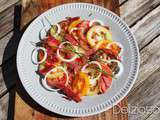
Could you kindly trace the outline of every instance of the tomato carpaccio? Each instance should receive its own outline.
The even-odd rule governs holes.
[[[80,17],[68,17],[61,21],[56,24],[51,25],[51,28],[46,32],[46,36],[40,43],[37,47],[40,47],[38,53],[38,69],[37,73],[41,76],[42,80],[46,81],[47,85],[52,89],[58,88],[60,90],[70,99],[67,100],[73,100],[80,103],[82,96],[86,96],[106,93],[110,87],[112,83],[113,78],[118,73],[114,71],[116,67],[121,70],[120,64],[109,65],[109,61],[118,60],[116,61],[122,62],[122,46],[116,42],[112,40],[112,36],[111,32],[108,27],[104,25],[103,21],[97,20],[85,20]],[[47,57],[43,58],[47,53]],[[43,51],[40,50],[43,48]],[[114,69],[112,68],[114,65]]]

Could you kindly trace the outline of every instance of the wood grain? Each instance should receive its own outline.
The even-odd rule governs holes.
[[[7,120],[8,108],[9,97],[9,93],[7,94],[2,98],[0,100],[0,120]]]
[[[132,29],[131,29],[134,34],[135,35],[138,42],[138,45],[140,49],[141,49],[157,36],[160,35],[160,5],[152,11],[139,21],[138,20],[137,24],[132,27]]]
[[[125,3],[127,0],[119,0],[119,4],[121,5]]]
[[[14,25],[14,6],[1,13],[0,14],[0,39],[2,37],[12,30]]]
[[[145,119],[143,120],[159,120],[160,116],[160,109],[159,108],[152,113],[154,114],[152,114]]]
[[[160,105],[160,100],[159,102],[160,97],[160,93],[156,91],[160,91],[160,69],[159,69],[153,73],[150,77],[146,79],[147,80],[143,82],[143,86],[142,84],[141,87],[134,92],[134,94],[129,96],[128,98],[129,102],[129,106],[137,106],[140,110],[140,108],[145,107],[145,111],[138,111],[138,110],[133,113],[130,113],[129,118],[129,120],[144,120],[148,118],[151,114],[153,114]],[[160,113],[160,108],[158,112]],[[136,98],[141,98],[139,99]],[[147,108],[148,106],[148,110]]]
[[[120,13],[123,20],[130,26],[134,24],[139,20],[144,17],[147,13],[151,11],[157,6],[160,4],[160,0],[129,0],[123,4],[120,8]]]
[[[24,26],[30,21],[41,13],[42,13],[50,8],[51,8],[58,5],[67,3],[80,2],[91,3],[105,7],[109,9],[119,15],[120,11],[119,13],[119,5],[118,0],[112,0],[112,3],[111,0],[70,0],[54,1],[50,0],[46,1],[37,0],[33,0],[31,1],[33,2],[29,2],[32,0],[24,0],[22,2],[22,11],[23,15],[21,25]],[[27,8],[27,12],[25,12],[26,10]]]
[[[0,12],[1,12],[12,6],[18,2],[20,0],[0,0]]]
[[[152,42],[147,46],[140,52],[141,57],[140,68],[138,78],[131,91],[130,94],[134,94],[134,90],[138,89],[149,76],[153,73],[159,68],[160,68],[160,36],[158,37]]]
[[[13,35],[13,31],[10,32],[1,39],[0,40],[0,66],[2,63],[2,61],[5,61],[14,55],[15,55],[16,51],[11,52],[7,55],[9,56],[4,58],[6,59],[3,59],[4,52],[6,47],[8,44],[8,43],[12,37]]]
[[[110,109],[107,111],[100,114],[95,115],[87,117],[75,118],[71,118],[63,116],[57,115],[52,113],[48,113],[49,115],[43,113],[46,113],[46,110],[41,111],[41,110],[38,111],[33,109],[32,107],[27,104],[29,103],[24,102],[24,98],[23,100],[19,95],[16,95],[16,103],[15,101],[16,106],[15,111],[15,115],[14,119],[17,120],[22,120],[20,119],[27,120],[93,120],[91,119],[96,120],[107,120],[105,119],[110,120],[126,120],[129,118],[126,118],[126,114],[122,115],[119,112],[120,109],[126,105],[126,103],[124,102],[120,102],[118,105],[114,106],[114,109]],[[22,112],[23,109],[23,114]],[[40,107],[39,109],[41,109]],[[42,112],[39,112],[40,111]]]

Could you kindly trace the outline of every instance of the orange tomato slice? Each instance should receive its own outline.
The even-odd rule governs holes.
[[[75,80],[73,80],[72,86],[74,91],[77,93],[78,93],[82,96],[83,96],[87,95],[89,88],[89,79],[86,73],[82,72],[80,72],[76,75]]]

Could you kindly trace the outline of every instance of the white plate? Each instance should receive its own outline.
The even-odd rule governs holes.
[[[67,4],[52,8],[38,17],[32,22],[24,33],[22,37],[18,48],[17,57],[17,66],[19,75],[22,83],[24,87],[31,97],[38,103],[45,108],[52,112],[67,116],[86,116],[96,114],[107,110],[115,105],[123,99],[127,94],[129,92],[135,81],[138,73],[139,65],[139,52],[137,44],[135,39],[128,26],[116,15],[110,11],[106,9],[99,6],[90,4],[82,3],[74,3],[70,4]],[[84,19],[99,19],[104,22],[104,24],[109,26],[113,36],[114,41],[120,42],[123,46],[123,60],[122,62],[124,66],[124,70],[122,74],[118,79],[114,80],[111,87],[105,94],[86,97],[82,97],[82,102],[78,103],[71,101],[66,100],[62,97],[63,95],[56,92],[51,92],[44,89],[41,85],[39,80],[39,76],[34,72],[37,70],[37,66],[33,64],[31,60],[31,56],[32,52],[35,47],[31,43],[31,41],[35,43],[39,41],[39,32],[43,27],[42,20],[46,26],[48,24],[45,18],[46,16],[52,23],[56,23],[64,19],[69,16],[73,17],[78,15]]]

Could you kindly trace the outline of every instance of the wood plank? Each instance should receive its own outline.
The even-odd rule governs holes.
[[[140,54],[141,61],[140,62],[140,68],[138,78],[135,83],[130,94],[134,94],[134,90],[138,89],[139,87],[139,85],[143,84],[144,81],[153,73],[159,68],[160,68],[160,36],[158,37],[152,42],[141,51]]]
[[[9,103],[8,105],[9,99],[9,93],[7,94],[2,98],[0,100],[0,120],[7,120],[8,108]]]
[[[7,9],[18,2],[20,0],[0,0],[0,12],[1,12]]]
[[[77,120],[92,120],[90,119],[97,120],[106,120],[107,117],[107,120],[127,120],[125,114],[121,116],[121,118],[118,117],[119,113],[118,113],[120,108],[121,109],[126,103],[124,101],[120,103],[116,106],[114,106],[114,112],[113,109],[109,109],[108,112],[104,112],[100,114],[87,117],[75,118],[71,118],[63,116],[58,115],[47,111],[41,107],[33,101],[30,97],[25,97],[27,98],[26,100],[24,96],[23,99],[18,95],[16,95],[16,103],[15,113],[22,113],[20,114],[15,114],[15,120],[46,120]],[[38,109],[39,110],[34,110],[33,108]],[[22,112],[23,109],[23,114]],[[29,101],[31,102],[28,102]],[[35,107],[36,105],[36,108]],[[29,114],[26,114],[27,113]],[[115,113],[117,114],[114,114]]]
[[[12,7],[1,13],[0,14],[0,38],[5,35],[13,29],[14,23],[14,6],[12,6]]]
[[[14,106],[15,102],[14,104],[15,100],[14,101],[15,93],[15,89],[13,89],[10,91],[1,98],[0,99],[0,120],[13,120],[12,117],[13,119],[14,111]]]
[[[91,3],[106,7],[117,14],[119,14],[119,3],[117,4],[118,1],[116,0],[112,0],[112,2],[110,2],[110,0],[105,1],[107,0],[67,0],[57,1],[55,2],[50,0],[51,1],[43,1],[43,5],[39,4],[41,2],[37,0],[32,0],[32,2],[29,1],[31,0],[23,0],[22,3],[22,7],[23,11],[25,11],[27,7],[27,12],[23,12],[23,15],[21,25],[24,26],[30,21],[41,13],[47,10],[49,6],[50,9],[51,8],[55,6],[59,5],[59,3],[64,3],[62,4],[66,3],[81,2]],[[47,5],[45,5],[46,2],[50,3]],[[54,4],[52,3],[54,2]],[[114,7],[111,7],[112,6]]]
[[[160,68],[156,71],[148,78],[143,82],[143,86],[142,84],[138,89],[136,89],[132,95],[128,96],[129,99],[128,99],[130,107],[132,106],[133,107],[137,106],[138,110],[134,112],[132,110],[131,113],[129,115],[129,120],[144,120],[146,119],[156,111],[157,107],[159,107],[160,105],[160,100],[159,102],[160,97],[160,93],[156,91],[160,91]],[[140,112],[140,108],[142,108],[142,106],[145,110],[143,111],[142,109]],[[160,110],[159,108],[159,112],[160,114]],[[156,119],[151,119],[154,120]]]
[[[160,116],[160,109],[158,107],[157,110],[155,110],[153,114],[152,114],[148,117],[143,120],[159,120]]]
[[[160,4],[160,0],[129,0],[123,4],[120,8],[120,13],[122,17],[123,20],[127,22],[126,23],[130,26],[134,24],[144,16],[154,8]]]
[[[120,5],[125,3],[127,0],[119,0],[119,3]]]
[[[159,6],[148,14],[141,20],[137,22],[137,24],[132,27],[132,31],[136,37],[136,40],[137,38],[139,48],[141,49],[146,45],[154,38],[160,34],[160,4]]]
[[[2,61],[5,61],[17,53],[16,52],[15,50],[12,52],[7,52],[9,53],[5,55],[7,55],[4,59],[4,55],[5,49],[9,43],[9,42],[13,36],[13,31],[12,31],[9,33],[1,39],[0,40],[0,66],[2,63]]]

